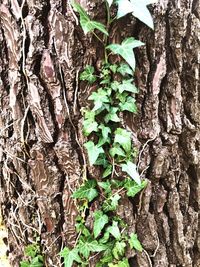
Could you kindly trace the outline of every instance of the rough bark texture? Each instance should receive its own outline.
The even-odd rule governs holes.
[[[57,0],[33,0],[29,1],[1,0],[0,11],[1,24],[0,29],[0,98],[1,104],[0,126],[1,202],[4,218],[9,230],[10,266],[17,267],[24,254],[24,247],[35,239],[36,235],[40,237],[42,250],[45,256],[45,266],[61,266],[59,252],[63,246],[73,246],[76,240],[74,225],[77,212],[76,202],[71,198],[72,191],[82,182],[86,164],[86,156],[83,150],[84,137],[81,132],[81,107],[88,105],[87,98],[92,89],[78,82],[79,71],[88,63],[92,63],[98,68],[103,52],[98,42],[89,36],[85,37],[76,23],[76,19],[67,1]],[[128,222],[130,231],[136,230],[145,250],[129,259],[131,266],[147,267],[151,266],[158,267],[200,267],[200,220],[199,216],[200,196],[200,95],[199,83],[200,21],[200,5],[198,0],[162,0],[152,8],[155,24],[155,31],[148,30],[143,24],[129,17],[113,27],[112,32],[114,38],[113,42],[119,42],[127,33],[145,42],[147,45],[137,50],[137,61],[136,80],[141,92],[138,96],[138,114],[135,118],[127,114],[124,119],[124,126],[132,131],[133,141],[140,151],[138,161],[139,169],[149,181],[148,187],[132,203],[124,197],[117,212]],[[91,15],[100,20],[105,21],[104,7],[98,1],[81,1],[88,9]],[[88,167],[88,176],[97,177],[98,170]],[[89,266],[96,266],[93,261]]]

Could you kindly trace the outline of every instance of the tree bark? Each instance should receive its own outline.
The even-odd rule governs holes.
[[[75,199],[71,198],[72,193],[82,182],[85,168],[90,177],[97,177],[99,170],[87,166],[87,156],[83,148],[84,138],[81,131],[81,108],[89,105],[87,98],[93,89],[78,81],[79,73],[86,64],[93,64],[97,69],[103,52],[99,43],[90,35],[84,37],[68,1],[56,0],[33,0],[29,1],[5,0],[0,2],[0,16],[1,20],[0,33],[0,71],[1,75],[0,86],[0,97],[1,101],[0,120],[1,207],[3,216],[9,231],[9,258],[13,267],[17,267],[24,256],[24,247],[35,240],[36,236],[40,238],[41,248],[45,257],[46,266],[61,266],[59,252],[64,246],[73,247],[76,241],[75,220],[78,213]],[[137,50],[136,82],[140,90],[137,99],[139,112],[137,116],[126,114],[124,118],[124,126],[131,131],[134,144],[139,150],[138,165],[140,173],[149,180],[147,188],[133,200],[122,198],[118,212],[128,223],[130,232],[135,229],[144,248],[144,252],[130,255],[130,266],[152,267],[200,267],[200,220],[199,216],[200,196],[200,123],[199,57],[200,47],[200,6],[198,0],[162,0],[151,8],[155,23],[155,31],[150,30],[132,17],[124,18],[111,29],[113,42],[120,42],[124,36],[133,36],[146,44]],[[85,1],[80,2],[96,20],[105,21],[105,12],[101,1]],[[96,265],[91,262],[90,266]]]

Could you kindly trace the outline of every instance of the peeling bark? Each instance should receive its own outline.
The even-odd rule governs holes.
[[[81,108],[89,105],[87,97],[95,88],[88,87],[78,81],[79,71],[87,64],[92,63],[98,70],[103,52],[99,43],[92,36],[84,36],[81,30],[76,24],[76,20],[68,1],[54,0],[43,1],[33,0],[21,3],[16,0],[3,0],[0,6],[0,99],[1,103],[0,120],[1,207],[3,216],[9,231],[9,254],[12,267],[17,267],[24,254],[24,247],[35,239],[35,235],[39,236],[46,266],[61,266],[59,251],[64,246],[73,247],[76,241],[75,220],[78,213],[76,203],[71,197],[73,192],[83,180],[86,164],[86,157],[83,147],[84,138],[81,132]],[[117,212],[128,222],[130,232],[136,230],[144,248],[142,253],[127,253],[131,266],[147,267],[151,266],[158,267],[162,266],[179,267],[200,267],[200,220],[199,216],[200,196],[200,169],[199,165],[200,131],[199,125],[200,111],[199,83],[200,19],[200,5],[198,0],[162,0],[152,8],[155,24],[155,32],[149,30],[137,20],[129,18],[123,19],[111,29],[113,42],[119,42],[125,36],[133,36],[147,44],[137,50],[136,82],[141,91],[137,97],[139,114],[133,117],[127,113],[124,117],[124,126],[132,131],[132,137],[135,145],[140,151],[138,162],[139,170],[149,181],[148,187],[132,201],[123,197]],[[90,14],[100,20],[104,21],[103,5],[97,1],[80,1],[88,10]],[[100,170],[88,167],[87,172],[90,177],[97,177]],[[90,262],[90,266],[95,266],[96,259]]]

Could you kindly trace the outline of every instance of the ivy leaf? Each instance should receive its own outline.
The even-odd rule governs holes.
[[[125,251],[126,243],[122,241],[120,243],[118,240],[115,244],[115,245],[112,251],[115,258],[115,259],[119,260],[120,257],[124,255]]]
[[[79,4],[74,1],[71,2],[71,3],[75,11],[79,13],[80,17],[80,24],[85,34],[88,34],[86,33],[94,31],[94,29],[97,29],[103,33],[107,35],[108,35],[108,32],[106,30],[105,25],[102,24],[98,22],[90,20],[90,18],[87,14],[85,10]]]
[[[108,176],[112,173],[112,167],[113,169],[112,165],[109,164],[106,168],[102,175],[102,178],[106,178]]]
[[[127,153],[128,152],[131,150],[131,133],[130,133],[124,129],[120,128],[117,128],[115,132],[115,136],[114,141],[115,143],[119,143],[124,149]]]
[[[95,211],[94,214],[94,236],[96,239],[101,232],[104,227],[108,222],[108,216],[101,211]]]
[[[135,0],[131,0],[131,3],[133,11],[133,15],[149,27],[153,29],[154,29],[153,20],[151,15],[148,9],[147,10],[147,5],[158,2],[154,0],[139,0],[141,1]]]
[[[111,4],[112,6],[113,1],[114,0],[106,0],[108,3],[110,8]]]
[[[130,96],[128,97],[127,98],[125,103],[119,103],[119,104],[121,111],[126,111],[124,110],[134,113],[138,112],[137,111],[137,107],[135,103],[136,102],[135,98],[134,98]]]
[[[148,26],[153,29],[154,28],[153,24],[153,20],[151,15],[148,9],[147,10],[147,5],[152,4],[158,2],[154,0],[129,0],[117,0],[118,7],[118,11],[117,16],[119,18],[124,16],[129,13],[131,13],[137,18]]]
[[[113,159],[115,156],[116,155],[126,157],[125,153],[124,152],[120,147],[120,145],[116,144],[109,150],[109,153]]]
[[[111,50],[114,54],[118,54],[124,58],[129,65],[130,65],[134,72],[135,68],[135,56],[133,51],[133,47],[134,48],[144,45],[145,44],[138,40],[136,40],[132,37],[130,37],[123,40],[121,44],[112,44],[107,46],[106,48]]]
[[[120,84],[119,85],[118,87],[119,93],[124,93],[122,92],[126,91],[134,93],[138,93],[138,89],[136,87],[132,82],[132,79],[128,79],[130,80],[122,80],[124,81]]]
[[[84,144],[85,148],[87,149],[90,165],[93,165],[94,164],[101,153],[104,153],[104,151],[102,147],[98,147],[98,146],[93,143],[95,142],[89,141],[88,142]]]
[[[107,182],[98,182],[98,185],[104,189],[106,194],[111,192],[111,184],[109,180],[105,181]]]
[[[89,180],[87,181],[86,181],[84,185],[83,185],[73,193],[73,198],[84,199],[88,199],[89,202],[91,202],[94,198],[98,196],[98,192],[96,188],[95,188],[97,184],[95,180]]]
[[[131,248],[133,248],[141,252],[142,252],[143,249],[141,244],[137,237],[137,234],[132,233],[130,236],[129,243]]]
[[[29,267],[43,267],[44,265],[43,261],[43,257],[40,255],[36,256],[36,257],[32,259],[31,264],[30,263]]]
[[[130,267],[128,260],[129,259],[125,259],[121,261],[120,261],[116,264],[111,264],[113,263],[108,264],[108,267]]]
[[[103,251],[107,249],[107,246],[103,244],[99,244],[98,241],[90,239],[91,238],[86,239],[80,239],[78,246],[80,254],[81,253],[87,260],[90,254],[90,252],[99,252]]]
[[[31,245],[27,245],[25,248],[25,255],[30,257],[32,258],[36,257],[37,253],[38,255],[40,251],[39,245],[35,244],[29,244]]]
[[[109,226],[106,231],[107,231],[112,235],[113,235],[115,239],[119,240],[121,238],[121,234],[118,226],[118,222],[114,221],[113,220],[112,226]]]
[[[91,84],[95,82],[96,80],[96,76],[94,74],[94,67],[89,65],[87,65],[84,70],[81,74],[80,76],[80,80],[85,80],[89,82]]]
[[[117,18],[121,18],[122,17],[129,13],[133,12],[133,8],[129,0],[117,0],[118,8]]]
[[[89,136],[92,132],[97,132],[98,130],[98,124],[95,120],[95,117],[93,116],[89,116],[91,117],[83,121],[83,132],[85,136]],[[95,114],[94,115],[96,114],[93,112],[92,111],[90,112]]]
[[[109,112],[105,117],[104,119],[107,124],[109,121],[117,122],[120,122],[120,119],[116,113],[117,113],[118,109],[119,108],[113,107],[111,107]]]
[[[107,128],[104,124],[101,124],[99,127],[99,129],[103,130],[102,131],[102,135],[104,139],[107,139],[109,134],[110,132],[111,134],[111,130],[108,126]]]
[[[60,252],[60,256],[64,258],[64,266],[67,267],[71,267],[73,265],[74,261],[80,263],[82,263],[82,261],[79,255],[78,254],[78,249],[74,248],[75,249],[70,250],[66,247]]]
[[[141,185],[141,180],[139,174],[136,169],[136,165],[133,163],[129,161],[125,164],[120,165],[122,166],[122,171],[127,173],[138,185]]]
[[[133,75],[133,71],[132,70],[129,66],[128,64],[122,63],[121,63],[117,70],[117,72],[118,72],[123,76],[127,75],[125,74]]]
[[[135,182],[135,181],[128,179],[127,179],[124,184],[125,189],[127,189],[127,196],[129,197],[133,197],[138,193],[144,188],[146,187],[148,182],[147,181],[147,180],[142,181],[140,185]]]
[[[109,103],[110,101],[107,95],[107,92],[101,88],[96,92],[93,92],[89,97],[88,99],[91,100],[95,101],[94,102],[94,106],[93,110],[95,111],[101,108],[104,102],[105,103]]]
[[[112,211],[116,210],[118,206],[118,202],[120,198],[121,198],[119,194],[116,194],[110,197],[110,198],[105,200],[102,207],[104,211],[105,212]]]

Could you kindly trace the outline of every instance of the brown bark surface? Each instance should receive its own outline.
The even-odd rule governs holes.
[[[35,240],[35,235],[40,238],[41,247],[44,254],[46,266],[61,266],[59,252],[63,246],[72,247],[76,241],[75,220],[77,213],[76,202],[71,198],[71,194],[83,180],[87,157],[83,147],[84,138],[81,132],[81,108],[89,105],[87,98],[93,89],[79,82],[79,73],[86,64],[92,64],[98,69],[103,51],[99,43],[91,35],[85,36],[79,26],[67,0],[32,0],[28,1],[0,0],[0,99],[1,103],[0,116],[0,160],[1,206],[5,222],[9,230],[9,255],[12,267],[17,267],[24,254],[24,247]],[[155,31],[148,30],[142,23],[129,17],[121,21],[111,29],[114,42],[119,42],[125,36],[133,36],[147,44],[137,50],[137,62],[136,79],[140,92],[137,98],[139,114],[134,116],[127,114],[124,118],[124,126],[132,132],[133,142],[139,150],[138,165],[141,174],[149,180],[148,187],[134,200],[122,199],[118,212],[128,223],[130,232],[136,229],[139,238],[144,248],[144,252],[131,255],[130,266],[147,267],[200,267],[200,219],[199,215],[200,197],[200,90],[199,86],[200,20],[200,5],[198,0],[160,0],[152,9],[155,25]],[[80,1],[97,20],[105,21],[104,6],[98,1],[85,1]],[[90,177],[97,177],[99,170],[90,167],[86,170]],[[96,266],[93,261],[89,266]]]

